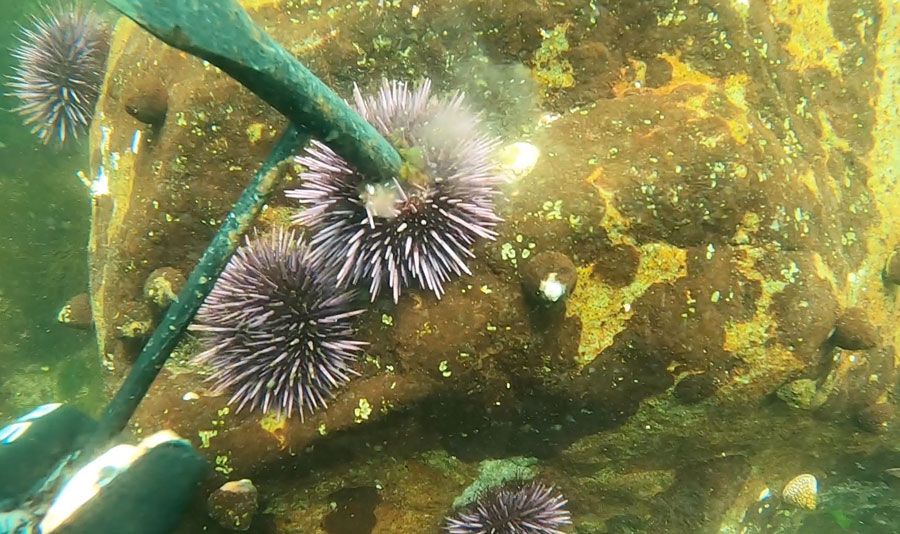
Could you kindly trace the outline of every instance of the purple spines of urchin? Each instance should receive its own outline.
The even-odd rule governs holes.
[[[571,516],[565,508],[568,502],[554,487],[535,482],[524,483],[513,482],[488,491],[467,507],[446,520],[445,531],[449,534],[563,534],[562,528],[571,524]]]
[[[251,238],[236,251],[198,312],[191,330],[200,333],[206,350],[197,356],[200,362],[208,364],[216,393],[231,391],[230,404],[237,404],[237,412],[246,407],[289,417],[296,411],[301,416],[327,406],[327,401],[357,373],[352,367],[366,344],[354,339],[353,318],[363,311],[352,309],[353,292],[338,288],[331,273],[311,264],[307,244],[291,231],[279,229],[268,236]]]
[[[298,200],[304,208],[295,219],[311,233],[310,245],[315,261],[336,270],[339,284],[367,284],[372,300],[388,287],[396,303],[404,287],[414,284],[431,291],[440,299],[448,281],[463,274],[471,274],[466,261],[474,256],[470,248],[479,239],[496,239],[494,228],[500,220],[495,211],[495,199],[502,181],[492,157],[499,141],[483,132],[479,117],[464,106],[462,94],[443,100],[432,95],[428,80],[413,88],[402,82],[384,82],[378,94],[366,97],[355,87],[354,98],[356,110],[402,153],[406,155],[408,176],[385,183],[377,183],[360,173],[325,144],[315,141],[296,161],[305,167],[299,188],[287,192],[287,196]]]
[[[20,102],[12,109],[23,117],[23,122],[46,144],[54,140],[61,143],[84,133],[89,126],[101,88],[109,46],[109,27],[102,17],[91,9],[75,4],[70,6],[44,7],[45,14],[42,18],[32,17],[31,27],[23,27],[12,54],[17,63],[8,85],[11,95]]]

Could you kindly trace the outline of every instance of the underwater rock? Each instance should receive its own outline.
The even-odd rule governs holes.
[[[90,300],[90,296],[86,293],[82,293],[71,298],[59,311],[57,317],[58,322],[79,329],[90,329],[92,325],[92,317]]]
[[[587,486],[592,492],[606,492],[617,495],[622,499],[648,501],[670,488],[675,481],[676,473],[672,471],[656,471],[652,470],[621,473],[606,468],[592,475]]]
[[[376,523],[375,509],[381,501],[381,497],[377,488],[373,487],[351,487],[340,489],[329,496],[329,500],[334,504],[334,508],[323,520],[323,528],[327,534],[367,534],[371,533]]]
[[[210,517],[217,521],[222,527],[230,530],[243,531],[249,530],[253,519],[258,509],[258,491],[250,479],[242,479],[237,481],[229,481],[209,495],[207,502],[207,507]]]
[[[142,302],[130,302],[125,304],[118,316],[114,318],[113,325],[114,330],[117,337],[126,340],[142,340],[147,338],[152,333],[154,326],[153,314],[149,306]]]
[[[812,410],[821,407],[827,399],[827,392],[821,390],[818,386],[815,380],[804,378],[788,382],[777,390],[777,397],[787,404],[795,408],[803,410]]]
[[[684,378],[677,383],[673,391],[673,395],[682,402],[686,404],[694,404],[714,395],[719,387],[718,380],[713,376],[708,373],[691,375]]]
[[[864,350],[876,347],[879,341],[879,334],[876,328],[867,317],[865,310],[855,307],[847,310],[842,314],[835,325],[835,329],[831,340],[839,347],[849,350]]]
[[[808,414],[765,402],[774,394],[807,411],[833,399],[844,422],[854,406],[866,406],[894,384],[899,333],[885,331],[878,351],[834,362],[822,355],[843,303],[853,302],[877,325],[896,324],[899,314],[891,292],[877,292],[885,260],[900,235],[894,155],[900,153],[900,123],[893,96],[897,8],[885,2],[866,4],[864,16],[836,1],[816,10],[794,3],[624,1],[595,7],[575,2],[512,3],[498,1],[346,4],[330,0],[297,7],[296,1],[245,1],[253,18],[342,96],[349,97],[354,82],[367,91],[385,78],[435,79],[435,93],[448,94],[464,83],[479,90],[506,143],[526,141],[540,154],[528,173],[510,181],[497,199],[503,219],[496,242],[475,244],[468,274],[446,285],[443,299],[410,288],[396,305],[376,300],[362,320],[359,337],[372,343],[354,378],[323,410],[301,422],[226,407],[230,395],[213,396],[202,387],[207,374],[187,361],[197,348],[188,340],[160,376],[133,421],[143,429],[167,425],[194,439],[199,451],[269,484],[280,477],[311,505],[281,521],[286,530],[317,531],[328,510],[328,496],[350,476],[338,465],[367,466],[367,480],[381,480],[396,463],[411,467],[391,480],[417,490],[384,495],[376,516],[406,513],[413,531],[424,523],[436,527],[461,488],[449,475],[427,478],[410,458],[436,442],[473,473],[484,458],[540,456],[542,474],[550,464],[573,502],[576,524],[587,515],[596,524],[623,513],[677,520],[682,532],[718,531],[719,521],[745,511],[767,481],[784,477],[784,457],[734,458],[708,465],[709,457],[773,441],[790,447],[796,471],[809,469],[807,461],[825,462],[845,453],[848,437]],[[91,286],[100,352],[118,364],[110,382],[118,381],[140,346],[118,336],[118,321],[142,295],[151,269],[166,265],[188,274],[247,180],[269,151],[286,121],[216,69],[159,43],[129,22],[119,23],[91,140],[91,169],[103,169],[110,190],[94,194],[91,240]],[[523,281],[531,261],[551,251],[569,259],[578,283],[554,317],[538,316]],[[585,473],[642,471],[678,472],[678,481],[650,501],[610,499],[592,489]],[[150,130],[127,112],[131,87],[149,87],[154,78],[168,91],[166,121]],[[491,81],[470,75],[472,62],[483,72],[526,71],[513,105],[496,107]],[[293,203],[276,193],[269,213],[284,222]],[[291,169],[283,188],[294,188],[303,169]],[[703,481],[692,481],[691,466],[705,466]],[[288,465],[298,477],[280,476]]]
[[[523,264],[521,273],[523,290],[527,298],[539,304],[550,305],[564,301],[566,297],[574,291],[577,281],[576,267],[570,258],[564,254],[552,251],[539,253]]]
[[[158,78],[152,78],[140,86],[130,86],[122,99],[125,111],[131,116],[145,124],[159,127],[163,125],[168,111],[168,93]]]
[[[143,291],[144,297],[162,310],[166,309],[170,304],[176,300],[178,295],[184,287],[185,282],[185,278],[180,271],[172,267],[161,267],[151,272],[148,276],[144,284]]]
[[[767,273],[770,280],[777,280],[786,273],[790,273],[790,282],[772,295],[772,307],[775,331],[780,344],[784,348],[805,367],[813,365],[819,361],[822,346],[830,336],[839,313],[838,300],[830,281],[819,274],[815,256],[793,252],[784,252],[771,255],[771,259],[760,263],[760,271]]]
[[[782,490],[782,497],[784,502],[792,507],[809,510],[813,510],[816,508],[818,499],[818,485],[816,477],[810,474],[801,474],[789,481]]]
[[[886,402],[879,402],[867,406],[858,412],[856,418],[857,422],[862,429],[874,433],[884,432],[888,427],[889,422],[893,419],[895,411],[892,405]]]
[[[646,532],[647,525],[647,521],[633,514],[621,514],[613,517],[606,521],[605,530],[600,530],[596,531],[606,534],[642,534]]]
[[[717,521],[710,519],[720,517],[740,491],[750,475],[752,467],[748,459],[740,455],[726,455],[697,462],[685,462],[678,471],[672,484],[650,503],[650,512],[651,525],[647,528],[646,533],[680,532],[701,533],[718,532]],[[673,530],[672,525],[677,525],[677,530]],[[704,513],[696,513],[700,509]]]

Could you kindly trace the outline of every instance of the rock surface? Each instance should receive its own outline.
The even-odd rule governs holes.
[[[832,335],[832,340],[838,347],[849,350],[865,350],[874,348],[878,345],[879,337],[878,331],[867,318],[865,311],[860,308],[852,308],[847,310],[839,317]]]
[[[384,77],[414,80],[429,75],[442,90],[463,88],[506,142],[526,140],[542,153],[532,171],[506,185],[499,240],[476,245],[471,275],[447,285],[444,299],[411,290],[396,305],[378,300],[364,317],[360,336],[373,343],[356,379],[324,410],[302,422],[232,411],[205,391],[203,370],[189,363],[196,346],[187,340],[160,376],[133,424],[136,430],[170,427],[193,440],[225,476],[254,476],[280,529],[317,531],[337,490],[381,484],[372,533],[436,531],[455,496],[473,480],[480,460],[517,455],[540,457],[540,475],[568,496],[578,532],[716,532],[737,526],[765,488],[775,492],[797,472],[826,471],[847,449],[870,450],[894,428],[876,436],[848,431],[862,406],[884,403],[896,391],[898,334],[886,327],[880,343],[850,351],[828,342],[843,309],[862,308],[874,329],[898,323],[897,291],[882,282],[884,264],[900,240],[900,200],[892,170],[900,167],[900,119],[895,115],[900,54],[895,47],[900,8],[891,2],[712,1],[582,2],[426,1],[400,4],[246,0],[251,17],[344,96],[354,82],[372,88]],[[142,287],[151,271],[166,266],[188,273],[228,209],[284,128],[284,120],[215,68],[165,46],[125,21],[117,27],[104,94],[92,132],[93,164],[107,175],[109,192],[95,197],[91,246],[93,311],[101,350],[115,384],[139,347],[120,322],[144,307]],[[530,261],[542,253],[565,254],[574,264],[578,283],[559,314],[545,313],[523,296],[522,285]],[[798,411],[770,399],[796,381],[812,385],[815,402]],[[287,222],[292,204],[277,192],[259,227]],[[135,114],[135,102],[156,102],[147,113]]]
[[[258,490],[248,478],[239,480],[227,482],[210,494],[207,500],[207,508],[210,516],[221,526],[229,530],[240,531],[246,531],[250,529],[254,517],[258,509]]]

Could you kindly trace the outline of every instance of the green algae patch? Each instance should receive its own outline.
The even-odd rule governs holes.
[[[550,30],[542,29],[541,34],[543,40],[540,47],[535,51],[534,56],[535,75],[539,82],[548,89],[555,90],[572,87],[575,85],[573,65],[561,55],[570,49],[566,33],[572,24],[566,23],[560,23]]]
[[[469,504],[486,491],[512,481],[533,479],[537,474],[537,459],[529,457],[512,457],[503,459],[482,461],[479,467],[480,472],[479,477],[454,500],[453,507],[456,508],[465,506]]]

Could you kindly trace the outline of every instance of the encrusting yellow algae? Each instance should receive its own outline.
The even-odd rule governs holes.
[[[669,94],[681,87],[688,85],[695,85],[706,89],[688,99],[685,106],[699,118],[706,118],[714,115],[708,108],[707,102],[711,95],[721,93],[733,107],[730,114],[714,114],[725,121],[734,140],[741,145],[745,144],[753,133],[747,114],[749,110],[746,92],[751,80],[746,73],[738,73],[719,80],[695,69],[681,59],[678,55],[668,54],[661,54],[660,58],[665,60],[673,68],[670,82],[661,88],[650,90],[654,93],[662,95]]]
[[[266,432],[274,437],[282,448],[285,444],[286,440],[284,433],[287,421],[284,417],[277,415],[275,411],[265,414],[259,421],[260,427]]]
[[[771,309],[774,297],[785,290],[792,281],[791,271],[783,271],[780,278],[774,278],[764,275],[758,267],[758,262],[762,261],[769,252],[765,249],[748,247],[741,249],[735,263],[736,270],[748,280],[760,282],[761,293],[755,304],[753,317],[746,321],[729,321],[726,325],[723,349],[727,352],[737,355],[747,364],[748,371],[739,378],[740,383],[758,382],[774,375],[772,370],[779,370],[774,376],[781,376],[802,369],[803,363],[791,356],[790,348],[778,343],[772,343],[778,320]],[[774,388],[776,383],[768,386]]]
[[[597,166],[588,177],[586,181],[595,186],[600,197],[604,204],[604,214],[600,225],[607,233],[611,243],[632,245],[633,241],[628,235],[629,227],[629,221],[620,212],[615,206],[613,193],[604,189],[601,185],[601,181],[603,174],[603,170],[602,166]]]
[[[626,287],[614,288],[604,283],[592,275],[594,266],[579,267],[577,289],[567,301],[566,312],[568,316],[578,316],[582,324],[577,357],[579,364],[583,366],[591,362],[613,343],[614,337],[625,329],[628,319],[633,315],[632,304],[638,299],[654,284],[671,282],[686,275],[686,251],[663,243],[641,245],[639,265],[633,282]]]
[[[869,230],[866,235],[867,265],[855,273],[851,282],[853,297],[847,305],[864,305],[873,320],[880,325],[893,320],[894,313],[891,307],[897,302],[896,298],[890,299],[878,298],[877,292],[862,289],[878,287],[882,284],[882,265],[900,238],[900,229],[896,222],[896,214],[900,213],[900,197],[897,186],[896,169],[900,168],[900,118],[896,112],[900,99],[900,68],[884,68],[879,82],[873,135],[875,143],[866,160],[874,178],[868,184],[874,207],[878,214],[879,225]],[[885,0],[880,2],[883,15],[877,42],[877,65],[894,66],[900,64],[900,42],[896,39],[900,28],[900,4]],[[890,345],[897,346],[900,342],[900,330],[893,329],[890,338]],[[895,365],[900,366],[900,351],[894,351]]]
[[[774,18],[790,26],[790,39],[786,47],[792,58],[794,68],[798,70],[817,68],[825,68],[834,76],[838,78],[842,77],[841,56],[845,50],[845,46],[834,34],[830,24],[828,15],[831,0],[817,0],[813,2],[802,0],[781,0],[770,5]]]
[[[255,144],[261,140],[263,136],[262,134],[265,127],[266,126],[262,123],[257,122],[250,125],[246,130],[247,135],[250,142]]]
[[[569,49],[569,44],[566,38],[566,33],[572,24],[562,23],[557,25],[551,30],[541,30],[542,42],[541,47],[534,52],[535,77],[548,89],[554,90],[571,87],[575,84],[574,70],[570,62],[561,55]]]

